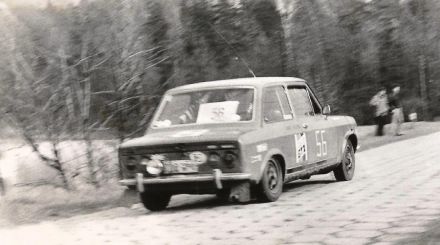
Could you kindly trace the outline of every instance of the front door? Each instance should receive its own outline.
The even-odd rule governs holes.
[[[323,161],[332,162],[336,160],[340,147],[337,135],[337,125],[342,123],[338,121],[342,119],[339,117],[328,117],[322,114],[322,110],[320,105],[316,97],[308,87],[307,89],[314,112],[313,116],[311,116],[315,129],[316,148],[317,150],[316,155],[319,161]]]
[[[297,160],[298,165],[305,165],[323,162],[327,160],[328,154],[328,147],[327,140],[328,132],[323,128],[323,124],[319,122],[320,116],[316,114],[310,98],[309,92],[305,85],[297,85],[293,86],[289,86],[288,91],[289,99],[293,108],[295,120],[301,128],[301,133],[295,135],[295,141]],[[304,152],[302,149],[303,146]]]

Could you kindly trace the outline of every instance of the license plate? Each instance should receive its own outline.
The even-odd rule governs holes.
[[[193,161],[189,160],[176,160],[172,161],[165,161],[164,164],[164,173],[169,173],[167,174],[174,173],[197,173],[198,171],[198,164]]]

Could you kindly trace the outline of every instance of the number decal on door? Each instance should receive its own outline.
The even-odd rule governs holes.
[[[317,156],[319,157],[328,155],[327,154],[327,143],[324,139],[325,130],[316,131],[315,132],[316,144],[318,149],[317,150]]]

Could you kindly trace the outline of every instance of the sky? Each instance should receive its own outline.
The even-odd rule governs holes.
[[[0,2],[3,2],[12,7],[19,6],[28,6],[43,7],[47,5],[48,0],[0,0]],[[74,4],[79,2],[81,0],[51,0],[52,4],[55,5],[62,6],[67,4],[72,3]]]

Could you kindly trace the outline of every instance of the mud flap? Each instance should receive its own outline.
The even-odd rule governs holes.
[[[216,186],[216,188],[220,190],[221,189],[223,188],[221,181],[221,177],[222,173],[220,169],[213,169],[214,182]]]
[[[143,181],[143,174],[141,173],[137,173],[136,176],[137,190],[142,193],[143,192],[145,191]]]
[[[231,188],[230,198],[229,196],[230,201],[243,203],[244,202],[249,202],[251,199],[250,183],[249,182],[245,182],[236,185]]]

